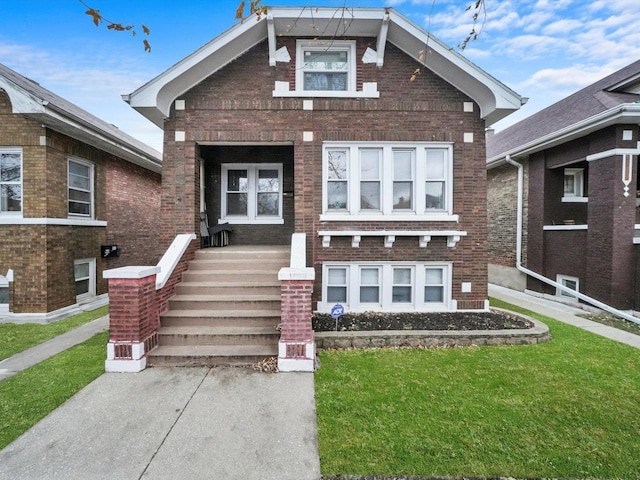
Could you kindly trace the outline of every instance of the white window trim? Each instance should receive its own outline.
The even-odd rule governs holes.
[[[24,209],[24,190],[23,186],[24,174],[24,162],[23,151],[21,147],[0,147],[0,153],[18,153],[20,156],[20,180],[19,184],[22,197],[20,207],[20,211],[4,211],[0,210],[0,216],[14,217],[22,217]],[[1,182],[4,184],[17,184],[17,182]]]
[[[91,259],[78,259],[74,261],[74,270],[76,265],[87,263],[89,264],[89,288],[87,293],[81,294],[76,296],[76,299],[78,302],[92,298],[96,296],[96,259],[95,258]],[[74,273],[74,289],[75,287],[75,283],[79,280],[76,279]]]
[[[283,163],[223,163],[221,167],[221,217],[218,221],[219,223],[240,224],[284,224],[283,211]],[[255,180],[258,169],[265,169],[278,170],[279,180],[279,211],[278,216],[257,216],[257,193]],[[229,216],[225,215],[227,208],[227,176],[229,170],[247,170],[248,179],[249,185],[247,207],[248,216],[243,216],[233,215]]]
[[[314,40],[296,40],[296,68],[295,91],[299,94],[303,93],[308,96],[343,96],[347,93],[347,96],[356,92],[356,42],[351,40],[331,40],[322,41]],[[346,51],[348,55],[348,69],[347,90],[343,91],[313,90],[304,90],[303,86],[304,82],[304,55],[305,51]]]
[[[350,142],[323,142],[322,214],[319,221],[458,221],[459,217],[453,214],[453,144],[444,142],[380,142],[372,143]],[[382,188],[381,211],[360,211],[360,190],[359,149],[382,149]],[[413,169],[415,177],[413,181],[414,203],[412,211],[393,211],[393,150],[414,150]],[[426,149],[441,149],[446,150],[447,159],[445,185],[445,210],[426,211],[425,205],[426,159]],[[346,211],[333,211],[328,209],[328,150],[347,150],[348,207]]]
[[[77,157],[69,157],[67,160],[67,206],[66,206],[68,218],[76,218],[95,219],[95,165],[92,163]],[[72,162],[79,164],[89,168],[90,182],[90,194],[91,198],[90,211],[89,215],[74,213],[69,212],[69,204],[70,200],[68,191],[72,189],[69,182],[70,164]]]
[[[576,286],[576,290],[579,294],[580,288],[579,278],[567,275],[557,274],[556,277],[556,283],[566,286],[566,281],[571,281],[575,282]],[[558,288],[556,288],[556,296],[573,301],[578,301],[578,298],[570,294],[565,292]]]
[[[452,299],[452,262],[423,262],[419,263],[405,262],[361,262],[357,263],[339,262],[323,263],[322,272],[322,300],[318,302],[317,308],[319,312],[329,313],[334,304],[327,302],[328,272],[329,268],[346,268],[347,288],[347,301],[342,303],[346,313],[370,311],[402,312],[451,311],[455,308],[455,303]],[[360,303],[360,268],[377,267],[380,272],[379,282],[380,286],[380,303]],[[412,303],[392,303],[393,279],[393,268],[412,268]],[[426,284],[424,272],[426,268],[443,268],[443,302],[424,302],[424,293]]]
[[[574,192],[564,192],[564,179],[563,182],[563,193],[562,202],[587,202],[588,198],[584,196],[584,168],[564,168],[563,180],[565,176],[574,176]]]

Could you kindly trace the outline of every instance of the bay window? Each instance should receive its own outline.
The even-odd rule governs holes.
[[[404,143],[359,144],[353,143],[325,142],[323,149],[323,200],[324,210],[320,220],[334,221],[345,220],[381,220],[422,221],[426,220],[455,221],[458,217],[453,214],[453,178],[452,144],[435,142],[428,142],[416,144]]]

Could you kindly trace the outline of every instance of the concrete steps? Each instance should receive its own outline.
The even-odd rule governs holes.
[[[249,365],[277,355],[280,317],[280,283],[277,278],[278,271],[289,262],[289,247],[274,246],[231,247],[200,249],[183,276],[183,282],[176,287],[176,295],[169,300],[169,310],[161,315],[161,326],[158,332],[158,347],[149,353],[148,360],[151,365],[183,366],[198,365]]]

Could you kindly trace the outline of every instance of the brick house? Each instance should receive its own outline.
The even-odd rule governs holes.
[[[153,214],[160,206],[161,157],[159,153],[5,66],[0,66],[0,319],[12,322],[49,322],[108,301],[106,281],[102,277],[102,270],[133,263],[156,263],[160,255],[157,246],[158,226]],[[117,246],[109,258],[103,258],[102,246]]]
[[[290,8],[269,8],[268,14],[237,24],[125,98],[130,105],[164,130],[161,241],[165,249],[177,234],[199,233],[200,213],[205,211],[209,225],[228,223],[232,228],[230,246],[278,245],[289,248],[293,234],[305,235],[303,264],[314,271],[310,309],[328,313],[337,302],[348,311],[436,311],[481,310],[488,308],[487,277],[485,127],[518,109],[523,102],[520,96],[392,9]]]
[[[576,290],[590,298],[620,310],[640,309],[637,244],[640,244],[640,226],[637,165],[639,151],[640,97],[640,60],[591,85],[495,135],[490,135],[487,141],[489,232],[489,267],[490,281],[499,285],[551,295],[570,301],[577,301],[571,291]],[[522,213],[518,222],[518,172],[521,172]]]

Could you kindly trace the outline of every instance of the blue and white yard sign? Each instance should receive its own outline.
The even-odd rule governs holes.
[[[344,314],[344,308],[341,304],[337,304],[332,307],[331,311],[331,315],[334,319],[338,320],[337,319]]]

